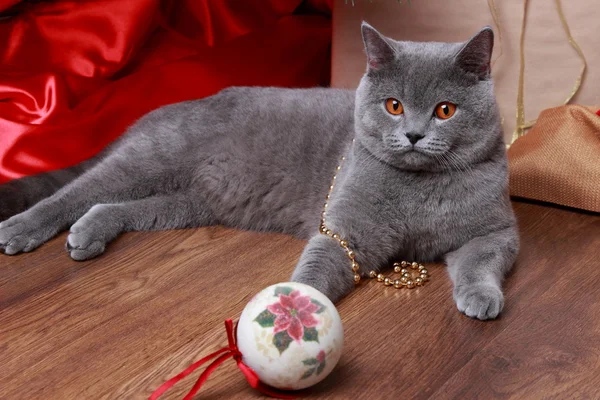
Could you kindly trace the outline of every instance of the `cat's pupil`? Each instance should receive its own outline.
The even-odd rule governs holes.
[[[449,113],[449,107],[446,105],[442,105],[442,110],[445,115],[448,115]]]
[[[399,102],[398,101],[394,101],[392,102],[394,111],[397,111],[399,106]]]

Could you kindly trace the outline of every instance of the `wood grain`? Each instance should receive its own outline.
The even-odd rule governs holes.
[[[247,301],[264,287],[288,279],[305,243],[287,236],[236,231],[218,227],[190,230],[125,234],[112,244],[104,256],[84,264],[71,261],[64,250],[64,234],[34,252],[16,257],[0,257],[0,399],[144,399],[160,384],[196,360],[226,344],[222,320],[238,317]],[[458,313],[452,299],[451,284],[442,265],[428,266],[433,279],[424,289],[398,291],[371,282],[364,284],[337,305],[345,326],[345,351],[337,368],[324,382],[302,393],[309,398],[439,399],[502,398],[527,399],[552,398],[600,398],[600,216],[516,201],[523,246],[517,265],[506,283],[506,307],[500,319],[489,322],[474,321]],[[246,399],[262,397],[249,388],[232,361],[220,366],[196,398],[206,399]],[[175,386],[163,398],[178,399],[192,386],[196,373]]]

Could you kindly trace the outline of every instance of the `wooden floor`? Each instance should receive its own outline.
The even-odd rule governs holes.
[[[160,384],[196,360],[226,344],[222,320],[238,317],[247,301],[262,288],[288,279],[305,243],[286,236],[241,232],[215,227],[206,229],[126,234],[111,245],[105,255],[91,262],[77,263],[70,260],[64,250],[65,234],[32,253],[15,257],[0,256],[0,399],[144,399]],[[449,280],[443,266],[431,266],[432,282],[419,290],[396,290],[367,282],[337,305],[345,327],[345,350],[337,367],[325,381],[304,393],[307,397],[339,399],[482,399],[503,398],[526,399],[600,399],[600,216],[515,201],[522,237],[522,249],[517,266],[506,282],[506,307],[500,319],[490,322],[474,321],[458,313],[453,302]],[[231,361],[219,367],[196,398],[209,399],[243,399],[258,398]],[[192,386],[196,373],[167,392],[164,399],[179,399]]]

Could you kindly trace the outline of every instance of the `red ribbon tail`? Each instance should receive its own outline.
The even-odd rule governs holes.
[[[199,367],[206,362],[222,353],[230,351],[230,348],[223,348],[199,360],[177,375],[170,379],[164,383],[157,389],[153,392],[149,398],[149,400],[154,400],[158,399],[161,395],[173,386],[178,382],[193,372]]]
[[[183,400],[191,400],[196,393],[197,393],[213,371],[222,363],[229,358],[233,357],[233,353],[229,352],[222,355],[210,364],[207,368],[200,376],[193,387],[184,398]]]
[[[183,399],[186,400],[191,400],[214,371],[219,365],[229,358],[234,358],[238,367],[244,375],[250,386],[264,394],[273,397],[283,399],[295,399],[299,396],[282,392],[268,386],[261,382],[257,374],[249,367],[242,362],[242,355],[237,347],[235,333],[237,330],[237,324],[234,331],[232,319],[227,319],[225,323],[229,347],[219,350],[196,362],[179,374],[170,379],[153,392],[148,400],[155,400],[178,382],[190,374],[203,364],[208,361],[218,356],[202,373],[192,388]]]

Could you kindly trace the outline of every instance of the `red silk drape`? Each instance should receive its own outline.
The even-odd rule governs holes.
[[[227,86],[244,85],[307,87],[328,84],[331,35],[331,0],[138,0],[36,1],[0,0],[0,12],[18,8],[16,15],[0,20],[0,183],[23,176],[73,165],[94,155],[125,131],[128,125],[149,111],[162,105],[211,95]]]

